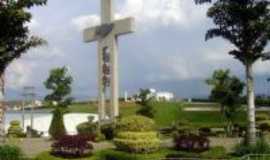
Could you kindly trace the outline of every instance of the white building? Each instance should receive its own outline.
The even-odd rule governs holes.
[[[151,94],[148,96],[154,97],[156,101],[172,101],[174,98],[175,97],[173,93],[169,92],[161,92],[157,91],[154,89],[150,89]]]

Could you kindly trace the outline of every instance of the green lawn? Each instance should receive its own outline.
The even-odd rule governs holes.
[[[192,103],[186,104],[178,102],[153,102],[152,105],[156,111],[154,119],[159,127],[166,127],[177,121],[185,121],[189,122],[191,126],[196,127],[203,127],[201,126],[210,127],[221,127],[225,125],[224,119],[219,111],[183,111],[183,107],[199,107],[203,106],[214,107],[220,107],[216,104],[208,104]],[[97,113],[97,104],[92,103],[84,104],[73,104],[70,108],[70,112],[83,113]],[[140,106],[134,103],[120,103],[120,116],[126,116],[136,114],[136,112]],[[246,118],[246,114],[243,110],[237,117],[237,121],[242,124]]]

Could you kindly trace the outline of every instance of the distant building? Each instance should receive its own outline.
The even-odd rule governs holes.
[[[173,93],[169,92],[163,92],[163,91],[161,92],[157,91],[154,89],[150,89],[150,93],[151,92],[149,96],[151,97],[155,97],[153,98],[157,101],[170,101],[174,100],[175,97]]]

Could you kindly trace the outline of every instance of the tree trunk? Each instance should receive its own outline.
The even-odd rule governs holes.
[[[247,139],[248,144],[251,145],[256,143],[256,135],[255,118],[255,100],[254,87],[253,72],[252,68],[252,64],[246,64],[246,79],[247,93],[248,111],[247,109],[248,122]]]
[[[4,102],[4,87],[5,85],[4,74],[3,72],[1,76],[0,74],[0,140],[2,141],[4,140],[5,132],[5,127],[4,122],[5,124],[4,118],[5,110],[6,110]]]

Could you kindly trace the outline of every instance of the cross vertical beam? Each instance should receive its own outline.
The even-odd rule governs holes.
[[[114,120],[115,117],[119,116],[119,91],[118,68],[118,44],[117,40],[120,35],[131,33],[135,31],[135,21],[133,18],[129,18],[118,20],[114,20],[114,6],[113,4],[114,0],[101,0],[101,25],[85,29],[84,32],[84,41],[89,42],[98,41],[98,89],[99,93],[98,100],[98,104],[99,120],[103,121],[107,119],[106,110],[106,89],[110,87],[110,112],[109,114],[110,120]],[[109,60],[104,60],[108,58],[104,57],[104,49],[108,52],[109,56]],[[107,81],[108,79],[110,83],[104,82],[104,76]],[[104,65],[106,70],[104,71]],[[108,67],[110,71],[107,71]]]
[[[104,24],[112,22],[114,19],[114,9],[113,0],[101,0],[101,23]]]

